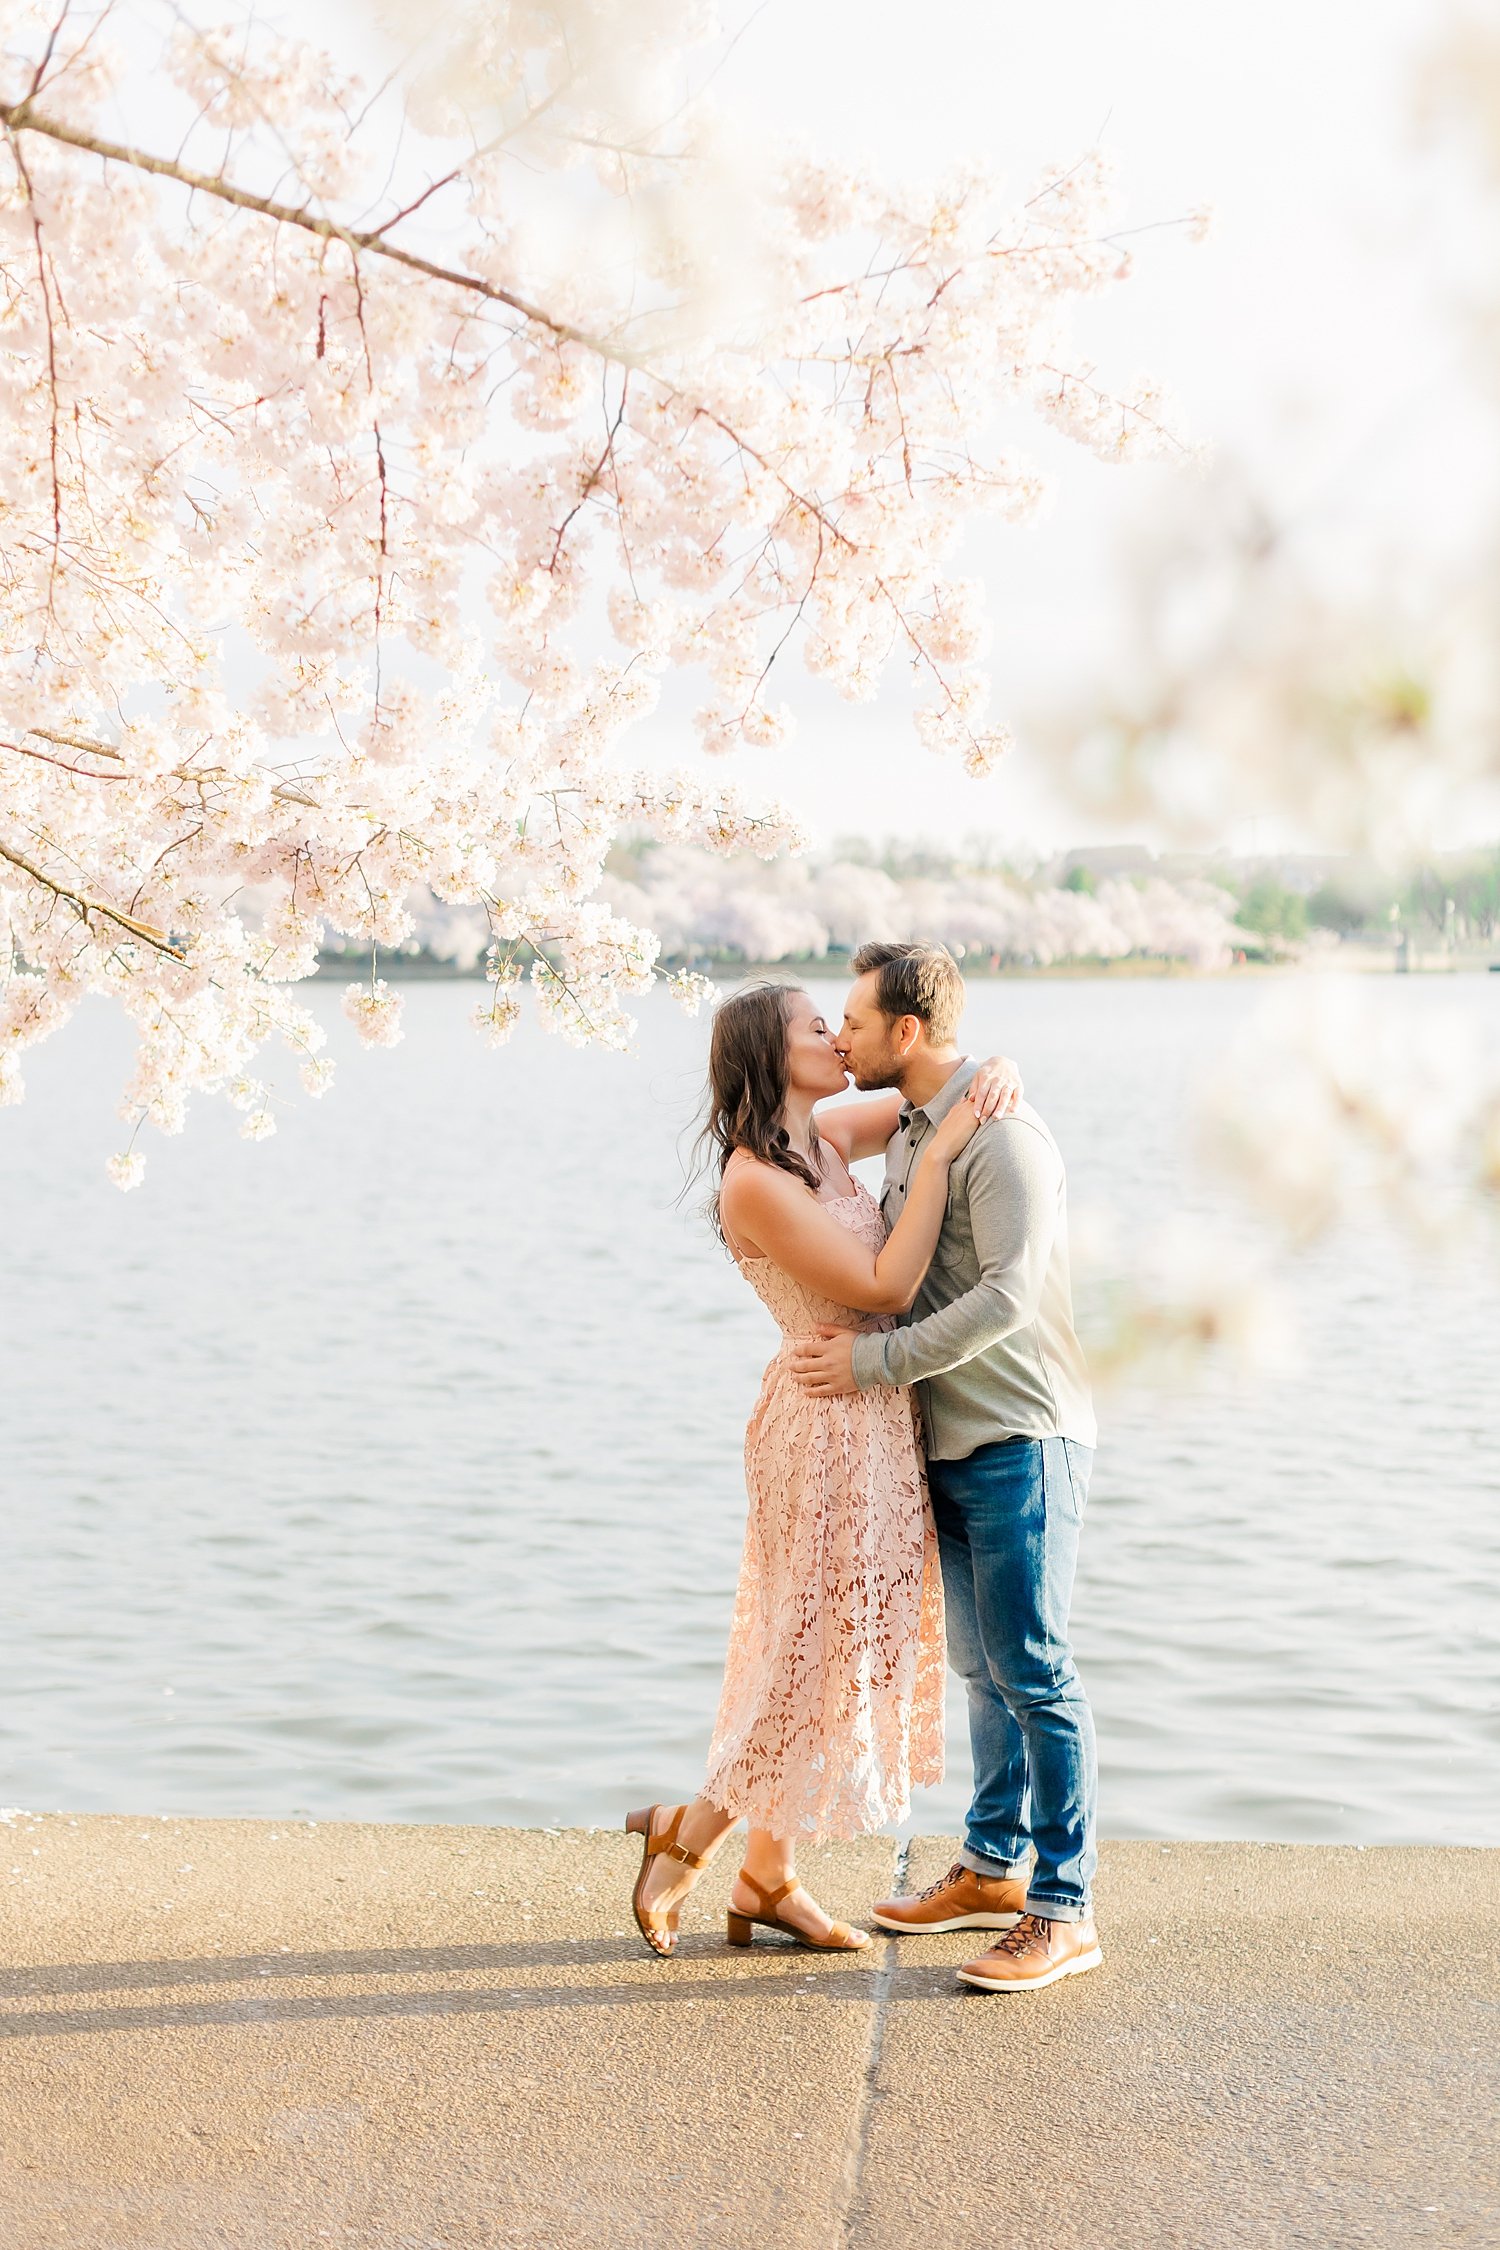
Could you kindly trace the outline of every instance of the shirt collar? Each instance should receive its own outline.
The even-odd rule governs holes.
[[[908,1132],[915,1118],[924,1118],[929,1126],[936,1126],[959,1099],[976,1074],[979,1066],[976,1058],[966,1055],[950,1076],[926,1104],[919,1105],[903,1102],[899,1114],[900,1130]]]

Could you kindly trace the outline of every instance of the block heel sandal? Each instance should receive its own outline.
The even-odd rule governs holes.
[[[657,1835],[652,1832],[653,1818],[667,1808],[655,1804],[627,1814],[625,1830],[645,1838],[640,1868],[632,1895],[632,1910],[636,1924],[651,1951],[659,1958],[669,1958],[677,1944],[679,1909],[674,1908],[661,1915],[643,1905],[642,1892],[652,1858],[663,1853],[699,1872],[709,1864],[707,1857],[691,1852],[677,1842],[678,1830],[688,1806],[682,1805],[672,1808],[669,1822]]]
[[[808,1950],[841,1952],[864,1950],[872,1943],[867,1935],[857,1935],[843,1922],[834,1922],[826,1939],[814,1938],[778,1916],[773,1910],[801,1885],[795,1877],[771,1892],[742,1869],[738,1879],[757,1896],[762,1910],[748,1915],[731,1908],[727,1911],[727,1939],[732,1946],[745,1947],[752,1943],[754,1926],[758,1925],[782,1932]]]

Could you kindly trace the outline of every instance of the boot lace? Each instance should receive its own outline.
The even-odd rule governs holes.
[[[981,1882],[1001,1881],[1002,1877],[979,1875],[963,1862],[955,1862],[946,1873],[915,1896],[920,1901],[931,1900],[966,1877]]]
[[[1050,1938],[1050,1921],[1046,1918],[1027,1912],[998,1942],[992,1949],[995,1953],[1018,1959],[1032,1952],[1046,1952]]]
[[[970,1872],[962,1862],[955,1862],[947,1872],[916,1895],[918,1901],[931,1900],[950,1887]]]

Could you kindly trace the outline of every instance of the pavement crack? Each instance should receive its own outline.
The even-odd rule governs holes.
[[[897,1968],[897,1950],[900,1940],[891,1935],[883,1941],[883,1957],[874,1975],[871,1997],[870,2027],[860,2099],[850,2130],[845,2166],[844,2208],[838,2231],[837,2250],[858,2250],[863,2204],[864,2178],[872,2131],[887,2014]],[[892,1895],[903,1895],[906,1889],[911,1843],[901,1843],[896,1856]]]

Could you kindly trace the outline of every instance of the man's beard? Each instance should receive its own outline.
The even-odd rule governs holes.
[[[846,1067],[851,1071],[856,1089],[862,1092],[868,1092],[900,1089],[902,1073],[899,1064],[891,1063],[856,1068],[852,1063],[846,1063]]]

